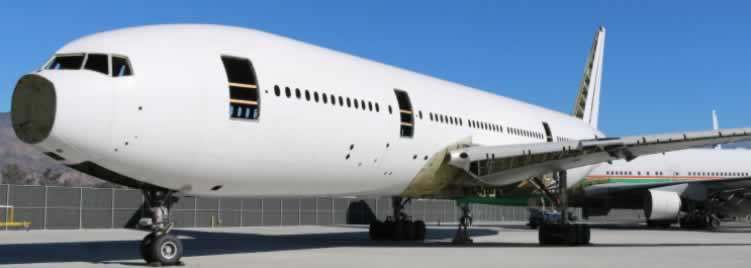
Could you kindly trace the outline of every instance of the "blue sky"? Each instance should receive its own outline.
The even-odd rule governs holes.
[[[163,23],[210,23],[243,26],[267,31],[471,86],[564,112],[570,112],[594,32],[600,24],[608,28],[600,122],[600,128],[610,135],[622,135],[711,128],[711,109],[717,109],[722,127],[751,126],[748,109],[751,95],[751,4],[746,2],[708,1],[478,1],[224,1],[66,1],[3,1],[0,5],[0,32],[3,38],[0,54],[0,112],[8,111],[13,87],[21,75],[36,68],[59,47],[83,35],[122,27]]]

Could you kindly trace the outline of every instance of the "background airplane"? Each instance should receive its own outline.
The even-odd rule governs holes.
[[[714,149],[706,148],[698,148],[652,155],[641,157],[629,162],[620,160],[600,165],[591,172],[579,188],[583,190],[575,202],[584,207],[585,216],[606,215],[609,210],[615,208],[644,209],[649,226],[667,226],[678,221],[682,228],[716,229],[720,224],[720,220],[751,215],[751,169],[749,162],[751,151],[744,149],[722,149],[718,146]],[[718,119],[713,110],[713,127],[718,130]]]
[[[69,43],[55,53],[39,70],[21,77],[14,91],[10,116],[18,138],[77,170],[112,182],[142,189],[153,216],[146,223],[153,231],[143,239],[140,250],[147,263],[177,264],[183,252],[180,240],[172,234],[168,214],[177,194],[220,196],[306,196],[329,195],[364,196],[393,196],[394,215],[384,222],[374,222],[370,228],[372,239],[423,239],[424,223],[412,221],[402,210],[410,198],[452,198],[472,196],[551,173],[558,185],[571,186],[566,177],[583,178],[599,163],[676,150],[751,139],[751,129],[732,129],[608,138],[597,128],[605,30],[599,28],[586,66],[580,98],[580,118],[390,66],[259,31],[212,25],[160,25],[117,30],[87,36]],[[581,224],[569,224],[565,215],[568,205],[567,190],[553,191],[542,184],[545,194],[555,198],[564,215],[560,223],[540,227],[540,243],[578,245],[589,242],[589,228]],[[466,208],[459,228],[466,231],[468,212]],[[457,232],[459,240],[468,240],[466,232]]]

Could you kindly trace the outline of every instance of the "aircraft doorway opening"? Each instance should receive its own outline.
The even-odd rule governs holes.
[[[553,138],[551,130],[547,122],[542,122],[544,129],[546,137],[546,141],[549,142],[553,142]]]
[[[395,89],[394,91],[398,102],[400,118],[400,137],[413,137],[414,131],[414,115],[410,99],[407,92],[401,90]]]

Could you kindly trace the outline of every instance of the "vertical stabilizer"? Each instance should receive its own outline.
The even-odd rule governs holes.
[[[715,131],[719,129],[719,123],[716,111],[714,110],[712,110],[712,116],[713,126],[713,130],[715,130]],[[713,147],[716,149],[722,149],[722,146],[719,144],[718,144]]]
[[[605,28],[601,26],[596,33],[594,39],[593,44],[586,63],[583,77],[579,87],[578,93],[574,107],[573,115],[585,121],[595,129],[598,127],[599,106],[600,98],[600,86],[601,86],[605,38],[606,32]]]

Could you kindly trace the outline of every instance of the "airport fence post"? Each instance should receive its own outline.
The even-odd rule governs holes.
[[[83,225],[83,189],[81,186],[79,193],[80,193],[79,198],[79,229],[82,229]]]
[[[11,186],[12,185],[8,184],[6,186],[6,205],[8,206],[12,205],[10,203],[10,195],[11,191],[10,190]],[[6,215],[5,213],[6,219],[7,222],[9,215],[9,209],[6,209]],[[6,232],[8,229],[8,225],[6,225],[5,228]]]
[[[298,225],[302,225],[302,198],[298,198]]]
[[[115,188],[111,188],[111,223],[110,228],[114,228],[115,209],[115,196],[116,192]]]
[[[244,226],[244,219],[243,221],[244,215],[244,198],[241,198],[240,201],[240,215],[239,224],[240,226]]]
[[[283,226],[284,222],[284,200],[283,198],[279,200],[280,202],[280,226]]]
[[[319,198],[317,197],[314,198],[315,206],[314,210],[315,224],[318,225],[319,225],[319,221],[318,218],[319,217],[318,213],[318,209],[319,201],[318,203]]]
[[[43,222],[43,230],[46,230],[47,228],[47,224],[48,220],[47,215],[48,217],[48,186],[45,185],[44,188],[44,195]]]
[[[193,210],[194,214],[193,221],[193,227],[197,227],[199,225],[197,224],[198,218],[198,208],[197,210],[198,196],[194,197],[194,206]]]
[[[217,198],[217,210],[216,225],[221,225],[222,220],[221,219],[221,214],[222,210],[221,207],[221,203],[222,199],[221,198]],[[213,223],[212,222],[212,227],[215,227]]]
[[[332,225],[336,225],[335,212],[335,202],[336,202],[334,197],[332,197],[331,200],[332,200],[331,205],[331,221]]]

